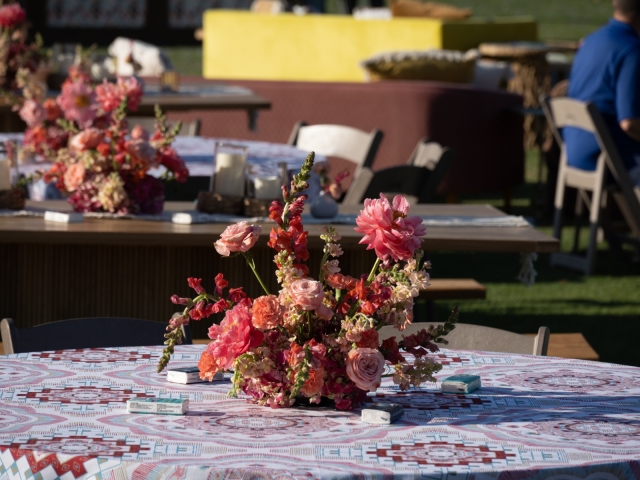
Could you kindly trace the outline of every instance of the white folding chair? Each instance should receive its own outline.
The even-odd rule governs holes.
[[[356,165],[352,184],[357,181],[360,172],[363,167],[372,167],[378,148],[383,136],[382,132],[378,130],[367,132],[348,126],[336,125],[307,125],[303,122],[298,122],[294,127],[289,139],[289,144],[305,150],[310,151],[329,157],[334,157],[346,160]],[[351,194],[352,188],[349,188],[343,202],[351,201],[355,192]]]
[[[540,356],[547,356],[550,331],[547,327],[540,327],[536,336],[532,337],[504,330],[483,326],[457,323],[455,329],[444,337],[449,343],[442,348],[466,350],[477,350],[508,353],[525,354]],[[394,336],[399,340],[404,336],[416,333],[432,325],[437,326],[443,323],[412,323],[402,333],[392,326],[384,326],[379,331],[379,337],[381,341]]]
[[[616,252],[621,253],[620,244],[628,243],[640,250],[640,189],[634,186],[629,176],[603,117],[593,103],[586,103],[564,97],[551,98],[543,95],[541,103],[556,139],[561,148],[561,154],[554,205],[554,237],[561,240],[563,221],[562,217],[565,189],[568,187],[577,189],[578,193],[576,203],[576,226],[572,253],[551,254],[551,266],[561,266],[579,271],[587,275],[592,274],[595,264],[597,249],[598,229],[602,228],[610,245]],[[587,171],[573,167],[568,164],[567,154],[560,130],[565,127],[574,127],[593,133],[601,149],[595,171]],[[611,227],[605,214],[609,195],[616,201],[631,231],[631,236],[621,235]],[[586,256],[578,254],[580,220],[585,204],[589,210],[589,237]]]

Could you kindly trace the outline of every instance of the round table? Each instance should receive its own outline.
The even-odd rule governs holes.
[[[0,357],[0,457],[2,478],[78,478],[193,479],[218,478],[254,479],[368,478],[525,479],[601,479],[640,478],[640,368],[547,357],[464,351],[442,351],[435,355],[445,366],[439,378],[456,373],[480,374],[484,387],[470,395],[442,394],[436,385],[399,393],[387,379],[371,401],[401,403],[406,411],[402,420],[388,427],[361,423],[358,411],[348,412],[314,408],[270,409],[227,397],[229,381],[186,385],[170,384],[154,370],[162,347],[138,347],[29,353]],[[184,416],[129,414],[125,408],[127,398],[156,396],[190,398],[190,412]],[[170,366],[195,365],[204,345],[179,346]]]

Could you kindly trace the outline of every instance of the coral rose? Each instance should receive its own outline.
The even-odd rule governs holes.
[[[264,336],[261,331],[253,327],[252,323],[251,314],[247,306],[241,303],[235,305],[232,309],[227,311],[220,325],[213,325],[209,328],[208,335],[213,341],[208,344],[207,351],[215,360],[220,369],[229,369],[237,357],[262,343]]]
[[[373,392],[381,385],[381,377],[384,371],[385,360],[381,353],[376,349],[368,348],[358,348],[349,351],[346,362],[346,371],[348,376],[356,385],[360,389]]]
[[[267,296],[262,296],[255,299],[251,310],[252,316],[252,322],[255,327],[263,330],[275,328],[278,325],[282,323],[282,317],[284,313],[284,308],[280,303],[278,298],[274,295],[269,295]]]
[[[33,127],[42,124],[47,117],[47,113],[45,109],[40,103],[31,99],[27,99],[19,111],[20,118],[30,127]]]
[[[82,163],[75,163],[68,167],[65,173],[63,178],[65,189],[69,192],[74,192],[84,181],[86,170]]]
[[[426,235],[426,228],[419,216],[407,216],[409,209],[409,204],[404,196],[395,196],[392,206],[384,195],[380,193],[380,199],[365,199],[364,208],[356,220],[358,227],[354,230],[365,235],[359,243],[368,245],[367,249],[374,249],[378,258],[384,261],[391,259],[396,261],[403,260],[408,260],[421,245],[420,237]]]
[[[96,148],[101,143],[104,138],[104,132],[96,128],[88,128],[72,137],[69,143],[69,146],[73,151],[80,152]]]
[[[321,389],[324,384],[324,380],[325,372],[324,368],[321,367],[317,369],[310,369],[308,378],[303,385],[300,392],[307,397],[311,397],[319,393]]]
[[[211,355],[206,349],[202,354],[200,360],[198,364],[198,368],[200,372],[200,379],[205,380],[212,381],[215,375],[219,371],[223,369],[219,365],[216,358]]]
[[[321,283],[313,280],[303,278],[295,281],[289,286],[288,292],[291,299],[296,306],[306,311],[311,311],[315,310],[317,315],[321,318],[328,320],[333,316],[333,312],[326,306],[322,303],[324,299],[325,294]]]
[[[228,256],[232,253],[237,252],[246,252],[254,246],[261,232],[261,227],[252,225],[245,221],[240,222],[229,226],[225,230],[221,235],[220,239],[214,243],[214,247],[219,254],[223,256]]]

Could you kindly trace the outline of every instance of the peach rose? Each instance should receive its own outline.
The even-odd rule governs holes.
[[[85,175],[86,169],[82,163],[75,163],[68,167],[65,173],[63,178],[65,189],[69,192],[73,192],[83,183]]]
[[[367,348],[358,348],[349,351],[346,363],[346,371],[349,378],[362,390],[374,392],[381,385],[381,377],[384,371],[385,360],[381,353],[377,349]]]
[[[262,296],[255,299],[251,310],[252,316],[252,322],[255,327],[262,330],[271,329],[282,323],[282,317],[284,312],[284,308],[280,303],[278,298],[274,295],[270,295],[266,296]]]
[[[81,152],[90,149],[96,148],[101,143],[104,138],[104,132],[96,128],[87,128],[71,138],[69,145],[71,149],[77,152]]]
[[[315,310],[317,315],[321,318],[328,320],[333,316],[333,312],[326,306],[322,303],[325,295],[322,284],[316,281],[308,279],[298,279],[291,284],[289,288],[289,295],[294,304],[305,311],[311,311]]]
[[[228,256],[234,252],[245,252],[252,248],[256,242],[261,232],[261,227],[252,225],[245,221],[243,221],[236,224],[228,226],[221,235],[220,239],[214,243],[214,247],[219,254],[223,256]]]
[[[308,378],[303,385],[300,391],[302,394],[308,397],[311,397],[319,393],[321,389],[324,384],[324,380],[325,372],[324,368],[321,367],[317,369],[310,369]]]

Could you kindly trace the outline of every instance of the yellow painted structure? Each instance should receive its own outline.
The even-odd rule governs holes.
[[[419,18],[398,18],[390,20],[359,20],[343,15],[328,15],[258,14],[246,11],[207,10],[204,15],[203,28],[203,74],[205,78],[261,80],[326,81],[364,82],[364,75],[359,63],[363,59],[381,52],[396,50],[420,50],[435,48],[465,50],[476,47],[480,42],[531,41],[537,40],[537,24],[532,18],[507,18],[490,21],[478,19],[456,22]]]

